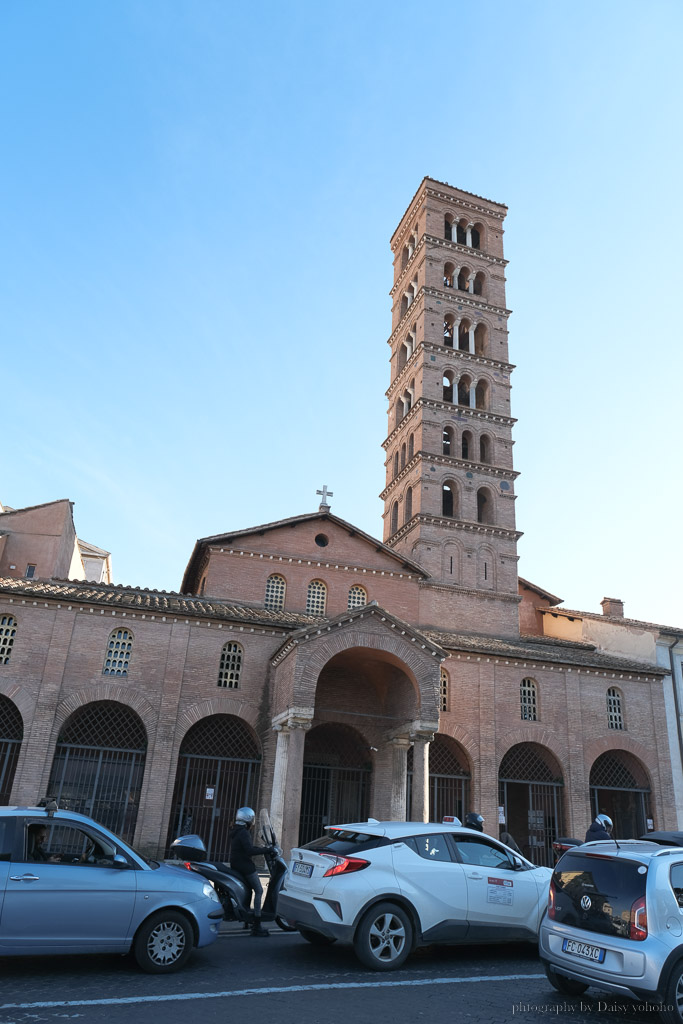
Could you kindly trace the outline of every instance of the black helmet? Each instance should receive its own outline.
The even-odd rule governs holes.
[[[470,812],[466,814],[464,823],[466,827],[482,832],[483,832],[484,817],[480,814],[475,812]]]
[[[236,824],[242,824],[250,827],[254,822],[255,818],[255,813],[253,809],[249,807],[242,807],[236,812],[235,821]]]

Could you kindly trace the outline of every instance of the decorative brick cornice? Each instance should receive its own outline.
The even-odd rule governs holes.
[[[380,500],[386,500],[392,490],[404,483],[414,468],[418,465],[420,461],[428,463],[432,462],[461,471],[470,471],[479,473],[485,476],[491,476],[503,479],[514,480],[519,476],[519,472],[488,464],[472,462],[454,457],[427,453],[419,450],[399,473],[385,488],[379,495]],[[421,482],[423,478],[415,483]]]
[[[411,304],[410,304],[387,340],[387,344],[393,347],[394,342],[414,314],[413,311],[421,297],[428,296],[437,299],[440,303],[446,298],[451,305],[458,307],[467,307],[472,309],[486,312],[494,316],[507,318],[513,312],[508,309],[491,305],[467,292],[458,292],[457,297],[451,296],[449,291],[441,291],[437,289],[421,286]],[[424,302],[421,310],[438,313]]]
[[[386,449],[390,447],[397,435],[412,421],[417,419],[416,411],[429,408],[450,412],[451,419],[457,421],[471,419],[500,424],[511,427],[517,422],[516,418],[509,417],[484,410],[474,409],[437,400],[420,397],[385,440],[381,446]]]
[[[440,516],[428,515],[423,513],[419,513],[414,516],[386,541],[387,545],[393,547],[399,540],[416,526],[420,524],[434,525],[454,531],[493,537],[497,537],[516,541],[524,534],[520,531],[512,530],[491,524],[478,523]]]
[[[468,259],[479,260],[490,266],[498,266],[505,269],[509,261],[502,258],[491,255],[479,249],[425,233],[420,237],[410,258],[400,273],[389,294],[393,296],[401,287],[407,273],[411,270],[418,252],[426,248],[427,244],[446,249],[448,253],[460,255]],[[431,255],[427,252],[427,258]]]

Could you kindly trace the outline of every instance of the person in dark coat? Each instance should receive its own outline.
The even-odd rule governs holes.
[[[252,937],[267,937],[270,933],[261,925],[261,905],[263,890],[256,867],[252,858],[270,851],[270,847],[262,847],[254,846],[251,838],[250,831],[255,819],[255,812],[249,806],[238,809],[235,819],[235,825],[230,834],[230,866],[242,875],[254,893],[254,921],[251,933]]]
[[[604,814],[598,814],[587,831],[585,837],[585,842],[604,840],[610,840],[613,838],[612,833],[613,823],[610,817]]]

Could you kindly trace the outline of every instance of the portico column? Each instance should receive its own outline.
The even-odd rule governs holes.
[[[411,744],[409,738],[405,737],[397,737],[391,740],[392,759],[391,768],[391,795],[390,816],[391,820],[405,821],[407,816],[406,798],[407,794],[407,755]]]
[[[474,294],[474,288],[475,276],[474,271],[472,271],[469,278],[468,285],[468,291],[470,294]]]
[[[270,814],[271,822],[279,841],[286,853],[298,843],[299,822],[301,809],[302,782],[305,733],[312,725],[313,709],[291,709],[274,718],[272,724],[277,734],[277,740]]]
[[[411,736],[413,743],[413,768],[411,820],[425,822],[429,820],[429,743],[433,738],[433,734],[418,733]]]

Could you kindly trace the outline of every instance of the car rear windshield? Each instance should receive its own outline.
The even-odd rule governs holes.
[[[632,910],[634,903],[645,895],[647,872],[647,866],[639,862],[598,854],[569,852],[562,857],[553,875],[555,890],[555,908],[554,919],[561,923],[599,933],[629,937]]]
[[[307,844],[302,848],[318,852],[345,856],[358,854],[361,850],[367,850],[390,844],[388,837],[338,829],[331,829],[323,836]]]

